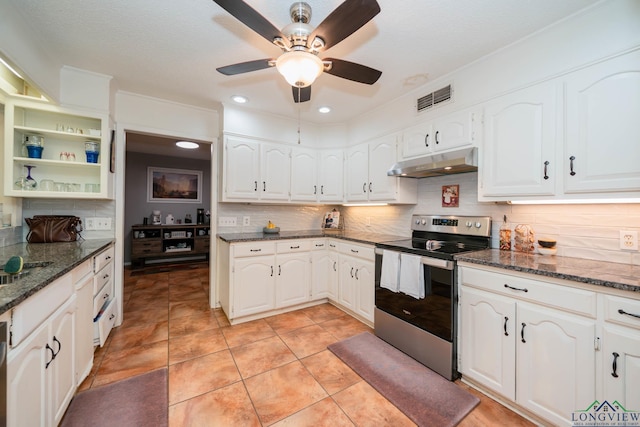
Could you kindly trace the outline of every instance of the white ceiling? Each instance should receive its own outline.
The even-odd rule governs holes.
[[[219,108],[219,102],[229,103],[232,95],[241,94],[250,98],[249,108],[271,112],[316,123],[343,122],[407,93],[426,83],[593,4],[595,0],[379,0],[381,11],[373,20],[342,42],[323,53],[320,57],[334,57],[363,64],[382,71],[382,78],[372,86],[352,82],[329,75],[321,75],[312,87],[311,102],[294,104],[291,89],[274,68],[236,76],[225,76],[215,71],[217,67],[250,60],[278,57],[280,50],[236,20],[211,0],[1,0],[11,2],[39,38],[46,51],[64,64],[113,76],[119,89],[127,91],[207,108]],[[293,0],[246,0],[249,4],[277,27],[282,28],[290,22],[288,11]],[[342,0],[306,0],[314,8],[310,24],[315,28]],[[323,105],[332,106],[332,113],[322,116],[316,109]]]

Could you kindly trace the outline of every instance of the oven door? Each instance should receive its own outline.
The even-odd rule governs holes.
[[[422,262],[424,270],[424,283],[423,283],[425,298],[418,299],[400,292],[394,292],[380,286],[382,259],[382,250],[376,250],[375,273],[375,304],[378,309],[428,332],[449,342],[453,342],[454,336],[453,326],[454,320],[453,301],[455,300],[454,263],[450,261],[422,256]]]

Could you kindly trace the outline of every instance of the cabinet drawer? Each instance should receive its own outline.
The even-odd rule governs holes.
[[[355,244],[339,243],[338,245],[338,249],[340,253],[370,260],[374,260],[375,258],[374,247]]]
[[[103,267],[114,259],[114,248],[112,245],[111,247],[102,252],[94,257],[94,272],[100,271]]]
[[[277,242],[276,249],[278,254],[284,253],[288,253],[309,251],[311,248],[311,241],[307,239],[305,240],[299,240],[283,241]]]
[[[112,299],[101,314],[94,322],[94,344],[97,345],[103,346],[108,336],[116,321],[117,299]]]
[[[74,287],[71,274],[67,274],[48,285],[26,300],[13,309],[13,313],[12,328],[11,326],[12,336],[11,344],[14,348],[26,337],[49,317],[55,310],[72,297],[74,291]]]
[[[595,292],[578,289],[549,282],[512,275],[465,267],[460,267],[461,284],[478,288],[524,300],[595,318],[596,314],[597,296]]]
[[[112,281],[107,282],[99,292],[94,296],[93,303],[93,319],[99,314],[100,310],[109,299],[113,297],[113,290]]]
[[[160,239],[156,239],[150,240],[134,241],[132,247],[132,255],[135,257],[142,257],[151,255],[162,254],[162,243]]]
[[[79,281],[89,274],[93,272],[93,264],[91,259],[87,260],[73,270],[71,273],[72,277],[72,280],[74,284],[78,283]]]
[[[640,300],[636,300],[608,295],[603,295],[604,301],[605,321],[635,328],[640,330]]]
[[[276,247],[274,242],[254,242],[250,243],[232,244],[234,257],[241,257],[261,255],[269,255],[275,253],[275,247]]]
[[[195,251],[201,253],[208,253],[210,249],[210,238],[197,238],[195,241]]]
[[[313,240],[311,244],[311,249],[314,250],[324,250],[329,248],[328,242],[327,239],[319,239],[317,240]]]
[[[94,278],[93,295],[96,295],[112,277],[113,273],[113,265],[110,264],[106,266],[95,275]]]

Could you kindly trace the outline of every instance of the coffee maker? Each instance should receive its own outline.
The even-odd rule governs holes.
[[[204,216],[204,209],[200,208],[198,208],[197,211],[197,224],[203,224],[205,223]]]
[[[162,224],[161,213],[159,210],[154,210],[152,213],[151,217],[150,215],[151,224],[154,225],[160,225]]]

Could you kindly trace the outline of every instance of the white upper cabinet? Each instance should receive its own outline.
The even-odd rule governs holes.
[[[318,150],[310,148],[293,147],[292,152],[291,175],[291,201],[319,202],[323,203],[332,202],[342,202],[344,193],[343,186],[343,149],[336,149]]]
[[[558,181],[556,170],[556,140],[558,112],[558,86],[552,81],[503,96],[487,104],[484,113],[484,124],[485,136],[481,153],[482,162],[479,183],[480,188],[479,197],[481,201],[487,196],[553,195]]]
[[[344,198],[344,150],[340,149],[334,149],[330,150],[320,150],[319,176],[318,181],[319,188],[318,200],[321,202],[342,202]]]
[[[603,199],[610,198],[640,197],[640,129],[637,124],[640,116],[640,52],[636,51],[606,60],[547,82],[503,96],[485,104],[485,131],[479,168],[479,201]]]
[[[68,109],[41,103],[19,100],[7,100],[5,107],[5,132],[4,195],[19,197],[93,199],[113,199],[113,174],[109,172],[113,165],[112,152],[115,148],[110,140],[109,119],[108,115]],[[28,152],[26,142],[33,139],[42,141],[43,148],[40,153]],[[99,153],[94,161],[88,162],[85,146],[88,142]]]
[[[387,136],[372,141],[368,143],[360,144],[347,150],[346,161],[347,201],[352,202],[362,201],[400,203],[416,203],[417,197],[417,180],[411,179],[401,179],[396,177],[388,176],[387,172],[395,162],[397,149],[395,136]]]
[[[570,75],[565,84],[566,90],[566,138],[564,190],[567,193],[614,192],[640,191],[640,129],[638,122],[640,115],[640,52],[636,51],[632,53],[592,66]]]
[[[319,192],[318,185],[318,151],[310,148],[293,147],[292,151],[291,174],[291,201],[306,201],[313,202],[317,201]]]
[[[249,200],[278,201],[289,201],[291,160],[290,154],[291,150],[287,145],[260,143],[246,139],[233,137],[226,137],[224,151],[223,201]]]
[[[479,130],[482,120],[481,112],[476,109],[456,112],[410,127],[403,132],[400,154],[403,160],[461,147],[476,145]]]

